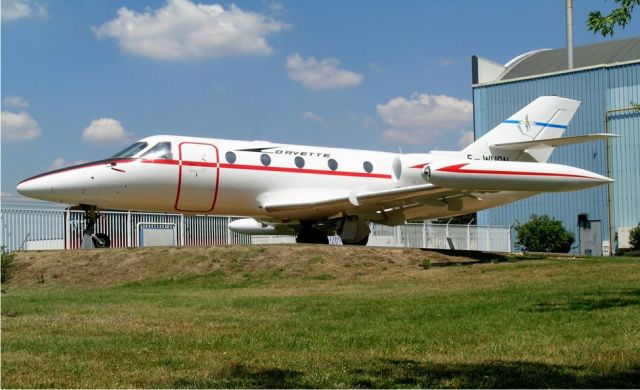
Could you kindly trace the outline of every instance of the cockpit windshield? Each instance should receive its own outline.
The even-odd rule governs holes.
[[[118,153],[112,156],[112,158],[118,158],[131,157],[135,155],[148,146],[148,142],[136,142]]]
[[[171,142],[160,142],[144,153],[141,157],[147,159],[172,159],[171,146]]]

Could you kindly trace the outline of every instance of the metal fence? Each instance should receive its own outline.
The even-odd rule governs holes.
[[[110,235],[111,247],[133,247],[154,245],[153,241],[143,239],[150,229],[162,229],[171,239],[163,245],[191,246],[239,245],[256,244],[295,243],[295,236],[248,236],[231,232],[228,228],[229,223],[238,218],[214,216],[129,212],[108,211],[102,213],[96,224],[96,231]],[[440,224],[423,223],[411,223],[394,227],[372,224],[369,246],[471,250],[511,252],[511,228],[507,226],[491,226]],[[86,225],[83,211],[51,209],[31,209],[3,208],[1,212],[2,244],[5,250],[77,249],[81,247],[83,232]],[[329,244],[340,245],[342,240],[337,236],[331,236]]]

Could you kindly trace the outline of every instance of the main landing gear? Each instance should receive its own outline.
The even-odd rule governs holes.
[[[345,216],[340,223],[337,230],[338,234],[341,238],[343,245],[348,245],[365,246],[367,245],[370,232],[369,225],[361,220],[356,216]],[[301,222],[300,229],[296,241],[297,243],[318,244],[328,244],[329,240],[325,231],[314,226],[313,222]]]
[[[343,219],[342,224],[338,232],[341,238],[343,245],[367,246],[370,230],[369,225],[361,220],[356,216],[345,216]]]
[[[103,233],[95,233],[95,224],[100,215],[100,214],[95,206],[82,205],[85,212],[86,227],[83,233],[83,238],[81,247],[84,249],[99,248],[105,248],[110,247],[111,242],[109,236]]]
[[[312,223],[301,223],[300,230],[296,239],[296,243],[319,244],[328,244],[329,242],[327,234],[323,231],[319,229],[313,227]]]

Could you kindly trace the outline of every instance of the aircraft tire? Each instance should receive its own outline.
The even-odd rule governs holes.
[[[369,234],[362,239],[358,241],[352,242],[354,241],[346,241],[344,240],[342,241],[343,245],[363,246],[366,246],[368,242],[369,236]]]
[[[110,247],[111,241],[110,243],[110,239],[108,235],[103,233],[98,233],[92,238],[95,249],[96,248],[106,248]],[[97,239],[95,238],[99,238],[99,240]]]
[[[297,243],[316,244],[328,244],[329,242],[328,237],[324,231],[317,229],[305,229],[297,236],[296,241]]]

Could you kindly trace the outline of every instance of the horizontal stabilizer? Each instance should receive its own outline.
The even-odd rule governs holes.
[[[599,133],[595,134],[590,134],[579,136],[544,139],[540,140],[527,141],[503,143],[493,144],[489,147],[504,150],[524,150],[539,147],[554,147],[572,144],[587,142],[603,139],[618,137],[620,136],[616,134]]]

